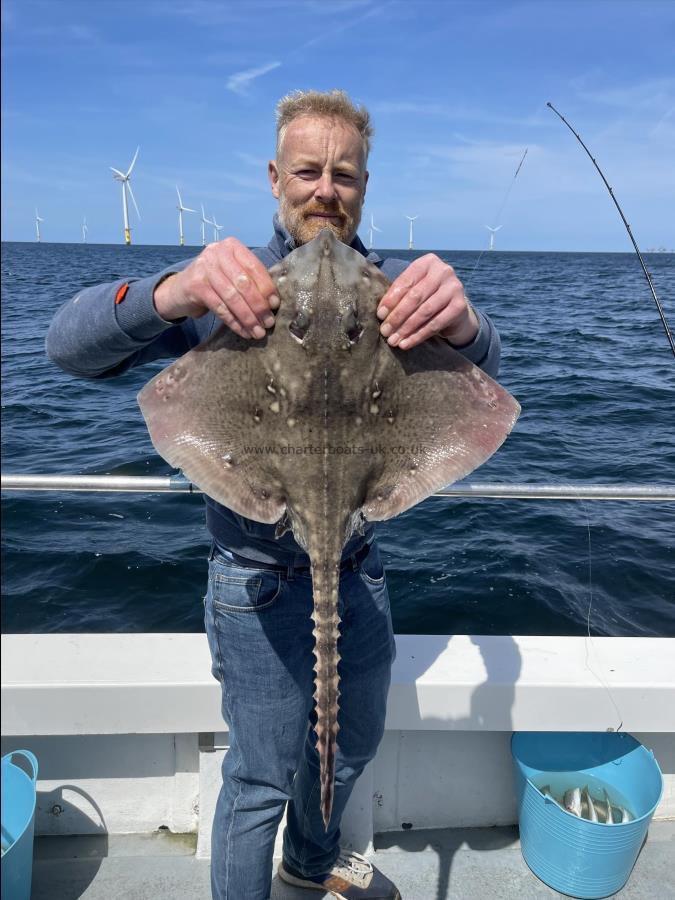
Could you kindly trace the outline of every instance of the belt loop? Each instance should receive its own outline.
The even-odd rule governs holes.
[[[287,567],[286,577],[288,581],[293,581],[295,576],[295,568],[292,560]]]

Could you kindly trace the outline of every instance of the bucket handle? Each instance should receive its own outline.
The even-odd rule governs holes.
[[[12,764],[15,756],[23,756],[29,764],[31,768],[31,772],[27,773],[35,786],[38,772],[38,761],[34,754],[30,751],[21,749],[13,751],[9,754]]]

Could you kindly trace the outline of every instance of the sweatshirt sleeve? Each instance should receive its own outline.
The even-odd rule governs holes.
[[[183,269],[189,264],[188,260],[172,266],[153,276],[129,281],[120,280],[83,289],[57,311],[50,325],[46,339],[46,351],[49,358],[62,369],[72,375],[88,378],[109,377],[120,374],[135,365],[164,357],[180,355],[190,348],[181,323],[167,322],[158,315],[152,298],[156,287],[167,276]]]
[[[479,320],[479,331],[469,344],[462,346],[451,345],[471,362],[478,366],[487,374],[494,378],[498,375],[501,352],[501,343],[499,335],[494,325],[489,317],[477,309],[472,303],[473,308]]]

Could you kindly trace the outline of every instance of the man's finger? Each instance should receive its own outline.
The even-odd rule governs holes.
[[[411,266],[394,281],[381,299],[377,309],[377,315],[379,319],[384,320],[398,305],[402,299],[424,275],[420,273],[418,278],[415,277],[415,271],[412,270],[413,264]]]
[[[434,319],[417,332],[402,340],[397,346],[402,350],[409,350],[436,335],[444,328],[436,319]]]
[[[247,299],[258,316],[264,318],[268,316],[269,310],[278,308],[279,300],[276,287],[268,271],[263,264],[248,248],[241,244],[233,248],[233,257],[245,270],[255,288]],[[273,319],[267,327],[274,325]]]
[[[420,344],[444,330],[448,323],[448,308],[442,305],[441,310],[426,323],[417,330],[410,334],[406,337],[401,339],[397,346],[403,350],[408,350]]]
[[[413,261],[394,281],[381,299],[377,311],[378,318],[384,320],[408,292],[425,278],[433,264],[438,258],[430,254]]]
[[[436,295],[440,287],[443,277],[443,272],[431,272],[424,278],[415,284],[400,298],[398,303],[387,316],[381,324],[381,334],[387,338],[401,329],[403,325],[417,310],[422,308],[431,297]]]
[[[475,327],[467,334],[465,343],[472,340],[480,326],[465,296],[454,295],[449,302],[445,298],[435,305],[440,306],[438,313],[417,330],[397,342],[397,346],[401,349],[406,350],[420,343],[437,334],[444,334],[448,328],[455,326],[466,320],[467,316],[471,317],[475,320]]]
[[[221,303],[229,312],[242,328],[249,332],[253,337],[260,338],[265,336],[265,328],[250,307],[245,297],[238,288],[242,286],[234,283],[221,271],[215,268],[209,271],[209,285],[218,297]]]
[[[203,294],[203,301],[212,312],[228,327],[243,338],[251,339],[251,333],[238,322],[223,301],[220,295],[211,287],[205,286]]]
[[[263,328],[272,327],[274,320],[270,307],[269,301],[261,294],[252,270],[246,267],[246,257],[243,262],[237,255],[234,248],[226,243],[224,245],[225,255],[217,257],[216,264],[209,272],[221,285],[223,278],[233,286],[255,318],[258,326]],[[252,329],[254,325],[248,316],[243,317],[238,315],[239,310],[229,306],[245,327]],[[267,276],[269,281],[272,285],[271,279]],[[251,256],[250,251],[246,252]]]
[[[395,331],[390,332],[386,339],[392,346],[399,346],[402,340],[415,334],[439,316],[443,316],[448,308],[448,297],[444,291],[440,290],[434,293],[420,305],[403,321],[398,326]]]
[[[247,271],[241,271],[232,279],[232,283],[238,295],[242,298],[260,326],[264,328],[271,328],[274,324],[274,317],[270,308],[269,300],[262,296],[255,281]]]

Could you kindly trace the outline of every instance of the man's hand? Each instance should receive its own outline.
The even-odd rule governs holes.
[[[211,310],[230,328],[241,337],[259,339],[265,336],[266,330],[274,325],[272,310],[278,308],[280,302],[273,282],[266,268],[248,248],[235,238],[229,237],[221,241],[208,245],[190,265],[160,283],[154,293],[154,304],[159,315],[169,322],[184,317],[199,318]]]
[[[479,322],[476,314],[467,301],[462,284],[451,267],[434,254],[428,254],[413,261],[410,265],[392,284],[380,302],[377,312],[378,318],[382,319],[381,332],[391,346],[396,346],[404,350],[414,347],[433,335],[439,335],[459,347],[471,342],[479,330]]]

